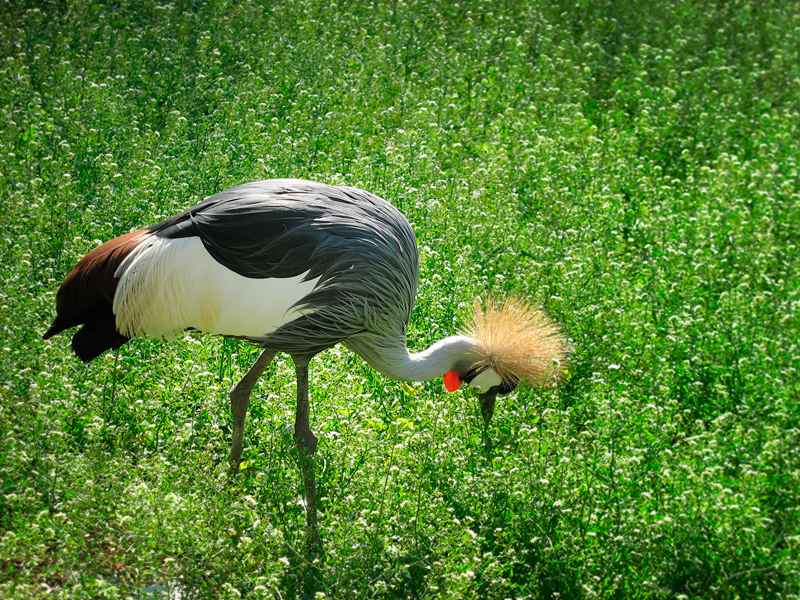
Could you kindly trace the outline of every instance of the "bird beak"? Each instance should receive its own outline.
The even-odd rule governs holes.
[[[485,424],[488,425],[491,421],[493,417],[495,407],[495,403],[497,395],[497,391],[490,391],[484,394],[479,394],[479,398],[481,399],[481,411]]]

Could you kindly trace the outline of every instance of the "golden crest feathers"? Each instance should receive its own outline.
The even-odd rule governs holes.
[[[473,316],[464,333],[476,340],[479,359],[474,366],[479,368],[492,367],[503,377],[515,384],[522,380],[537,384],[555,381],[562,376],[567,357],[566,343],[558,325],[551,320],[539,305],[533,305],[523,300],[511,297],[499,303],[491,299],[487,300],[485,310],[481,310],[480,304],[476,301]]]

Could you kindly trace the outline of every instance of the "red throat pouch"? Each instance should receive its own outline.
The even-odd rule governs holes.
[[[446,389],[451,392],[458,390],[462,383],[458,371],[454,370],[450,370],[444,374],[443,379]]]

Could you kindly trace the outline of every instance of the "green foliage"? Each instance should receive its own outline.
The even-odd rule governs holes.
[[[342,598],[787,598],[800,596],[800,346],[798,271],[800,228],[800,4],[789,1],[699,3],[671,0],[645,10],[634,2],[347,1],[225,2],[9,2],[0,15],[0,181],[3,281],[0,291],[0,597],[125,598],[158,581],[178,582],[189,598],[290,598],[321,594]],[[420,245],[422,279],[408,344],[418,350],[458,328],[477,295],[514,293],[541,301],[571,337],[570,379],[556,390],[520,390],[500,400],[492,426],[484,433],[476,399],[463,392],[447,395],[439,381],[408,386],[385,380],[344,349],[333,348],[312,361],[312,425],[319,437],[319,479],[325,559],[309,566],[302,557],[304,514],[291,433],[295,383],[291,361],[280,357],[256,388],[245,434],[246,475],[230,483],[226,472],[231,420],[226,392],[255,359],[254,349],[235,341],[187,335],[171,343],[139,339],[85,367],[70,354],[68,339],[39,340],[54,315],[55,290],[76,260],[103,240],[152,223],[236,183],[269,177],[301,177],[362,187],[389,199],[413,221]]]

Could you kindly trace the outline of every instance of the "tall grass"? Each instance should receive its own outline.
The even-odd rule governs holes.
[[[800,596],[800,436],[798,242],[800,238],[800,3],[787,1],[700,3],[666,0],[646,11],[633,2],[318,2],[10,2],[0,12],[0,174],[2,282],[0,289],[0,597],[124,598],[157,581],[179,582],[188,598],[378,597],[383,598],[788,598]],[[248,475],[230,484],[226,470],[231,420],[226,392],[254,361],[255,349],[236,341],[188,335],[173,344],[140,339],[85,366],[70,354],[68,339],[39,340],[54,314],[55,290],[74,262],[99,242],[150,224],[236,183],[269,177],[300,177],[364,187],[395,203],[414,224],[421,251],[422,279],[408,344],[418,350],[462,325],[475,298],[512,292],[543,303],[570,336],[570,379],[557,390],[524,389],[500,400],[492,426],[484,433],[477,400],[465,393],[447,394],[439,381],[408,385],[387,381],[340,347],[312,361],[312,426],[319,436],[321,522],[325,559],[308,566],[302,554],[302,491],[291,439],[295,384],[290,360],[279,358],[256,388],[245,434]]]

